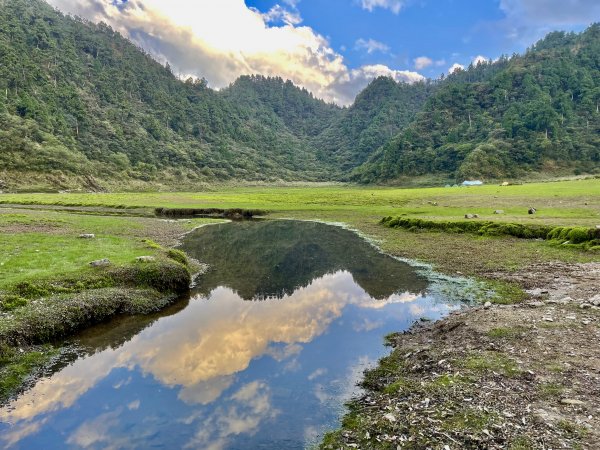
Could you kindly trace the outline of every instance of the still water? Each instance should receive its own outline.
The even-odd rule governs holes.
[[[80,350],[78,357],[56,367],[53,374],[37,382],[35,386],[0,411],[0,445],[12,448],[144,448],[252,449],[303,449],[315,443],[323,433],[337,426],[345,402],[359,391],[356,385],[363,371],[389,351],[382,345],[385,334],[406,329],[421,317],[437,319],[456,306],[431,291],[428,280],[408,265],[382,254],[351,232],[324,224],[288,221],[263,221],[225,224],[202,228],[189,235],[182,246],[189,254],[210,265],[210,270],[199,278],[191,297],[154,316],[120,318],[87,331],[75,339]]]

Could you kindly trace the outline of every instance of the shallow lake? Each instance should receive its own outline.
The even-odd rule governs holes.
[[[383,337],[390,332],[404,330],[421,318],[437,319],[457,306],[431,288],[429,280],[407,264],[377,252],[374,247],[350,231],[318,223],[287,221],[252,221],[204,227],[187,236],[182,248],[211,268],[197,279],[192,295],[155,316],[123,317],[86,331],[75,339],[79,355],[58,365],[51,375],[38,381],[35,386],[0,411],[0,446],[20,448],[119,448],[302,449],[318,442],[323,433],[336,427],[344,409],[344,402],[360,391],[356,385],[364,370],[390,351],[383,344]]]

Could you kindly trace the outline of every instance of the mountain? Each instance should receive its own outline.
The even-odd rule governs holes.
[[[278,77],[244,76],[219,92],[208,87],[206,80],[180,80],[167,65],[162,65],[105,24],[94,24],[76,17],[65,16],[41,0],[0,0],[0,188],[18,189],[123,188],[139,189],[160,185],[194,188],[198,183],[232,180],[265,181],[327,181],[392,182],[409,176],[431,175],[448,179],[518,177],[533,171],[589,172],[599,167],[600,25],[594,25],[581,34],[552,33],[521,56],[516,55],[456,72],[447,78],[408,85],[383,77],[373,80],[347,109],[316,99],[310,92]]]
[[[312,124],[326,123],[343,110],[314,98],[306,91],[284,82],[286,102],[270,105],[271,97],[258,94],[262,88],[281,91],[282,80],[242,78],[223,93],[209,89],[203,80],[178,80],[168,66],[164,67],[105,24],[98,25],[64,15],[39,0],[3,0],[0,4],[0,91],[0,163],[5,174],[32,173],[53,174],[56,184],[78,173],[98,179],[171,180],[178,183],[202,180],[255,179],[323,180],[331,176],[332,168],[316,157],[316,152],[307,142],[306,134],[312,134],[309,115],[313,114]]]
[[[459,71],[440,83],[435,93],[429,97],[413,122],[375,152],[366,163],[353,172],[352,179],[364,182],[380,182],[406,176],[439,174],[459,180],[478,178],[494,179],[523,176],[532,171],[552,172],[562,168],[578,172],[589,172],[600,167],[600,24],[594,24],[581,34],[552,32],[521,56],[505,57],[494,63],[482,63],[465,71]]]

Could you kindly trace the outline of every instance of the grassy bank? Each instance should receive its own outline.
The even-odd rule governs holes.
[[[183,253],[168,248],[177,243],[179,236],[195,227],[214,222],[209,219],[195,219],[175,222],[151,218],[84,215],[55,211],[33,210],[2,208],[0,212],[0,401],[15,392],[30,375],[44,366],[57,352],[52,343],[88,326],[104,321],[118,314],[147,314],[163,308],[189,287],[193,269]],[[97,267],[90,266],[90,262],[107,259],[108,263]],[[82,239],[81,234],[92,235]]]

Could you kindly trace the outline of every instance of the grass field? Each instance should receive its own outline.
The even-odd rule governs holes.
[[[11,204],[118,208],[124,211],[151,213],[155,207],[182,208],[228,208],[265,209],[272,218],[291,218],[345,223],[377,241],[384,250],[405,257],[433,263],[443,271],[476,274],[489,270],[506,269],[513,270],[532,262],[552,260],[587,261],[598,259],[597,254],[520,239],[481,237],[436,232],[414,233],[403,230],[390,230],[377,224],[383,216],[402,216],[436,220],[463,220],[466,213],[478,214],[482,220],[552,225],[594,227],[600,223],[600,179],[577,180],[505,186],[494,185],[466,188],[429,188],[407,189],[334,185],[297,187],[217,187],[213,190],[193,193],[0,194],[0,201],[6,208]],[[95,258],[105,257],[124,262],[151,251],[141,241],[142,237],[157,240],[172,233],[166,229],[184,230],[205,222],[201,219],[174,223],[147,218],[123,217],[102,217],[41,210],[0,210],[0,250],[0,276],[7,281],[43,273],[72,270]],[[99,238],[89,243],[75,238],[80,233],[95,233]],[[527,214],[530,206],[538,210],[534,215]],[[496,210],[503,210],[504,214],[492,214]]]
[[[139,256],[156,255],[158,251],[155,245],[144,241],[147,239],[156,240],[167,246],[173,245],[175,237],[194,227],[214,221],[209,219],[197,219],[175,223],[162,220],[132,217],[114,217],[74,214],[53,211],[0,209],[0,289],[29,279],[54,277],[77,272],[85,273],[90,272],[89,261],[107,258],[115,265],[131,263]],[[96,234],[94,239],[80,239],[79,235],[86,233]]]
[[[507,221],[528,221],[541,223],[595,225],[600,221],[600,179],[581,180],[528,184],[502,187],[495,185],[476,187],[402,189],[327,185],[320,187],[215,187],[215,190],[192,193],[134,193],[0,194],[0,203],[88,206],[101,206],[123,208],[153,208],[157,207],[182,208],[241,208],[264,209],[280,214],[288,212],[300,212],[317,215],[350,212],[361,215],[377,217],[404,214],[426,218],[462,218],[467,213],[479,214],[483,218]],[[537,207],[538,213],[532,217],[527,214],[528,207]],[[504,210],[506,214],[499,216],[493,215],[493,210]]]

